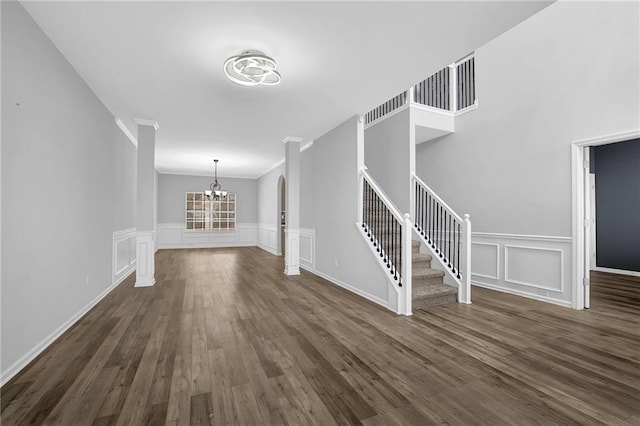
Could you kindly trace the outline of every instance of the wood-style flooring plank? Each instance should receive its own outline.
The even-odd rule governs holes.
[[[640,424],[640,278],[596,272],[592,273],[592,308],[582,312],[476,287],[472,289],[473,305],[454,304],[416,311],[412,317],[399,316],[304,270],[300,276],[284,276],[282,259],[254,247],[218,249],[160,250],[156,257],[156,284],[149,288],[134,288],[132,275],[0,390],[2,424],[111,425],[206,425],[347,425],[510,424],[531,425]]]

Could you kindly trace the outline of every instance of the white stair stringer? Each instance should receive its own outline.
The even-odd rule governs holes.
[[[386,265],[382,258],[367,235],[367,231],[363,227],[362,223],[356,223],[359,233],[363,238],[367,246],[371,251],[372,255],[376,258],[376,263],[379,265],[385,276],[389,286],[393,290],[389,292],[388,307],[398,314],[407,315],[411,315],[411,308],[409,305],[407,314],[407,307],[405,302],[406,298],[406,286],[399,286],[399,281],[395,280]]]

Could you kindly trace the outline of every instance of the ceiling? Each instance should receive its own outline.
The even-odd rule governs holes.
[[[290,136],[304,138],[303,146],[355,114],[364,113],[497,36],[547,6],[551,2],[456,2],[164,2],[47,2],[23,2],[24,7],[110,111],[136,135],[135,118],[158,120],[159,126],[156,143],[156,169],[163,173],[212,174],[213,158],[220,158],[219,171],[220,176],[258,177],[284,157],[283,139]],[[224,60],[247,49],[259,49],[275,59],[283,79],[281,85],[270,87],[243,87],[227,80],[222,69]]]

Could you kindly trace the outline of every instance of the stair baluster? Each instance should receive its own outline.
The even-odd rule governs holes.
[[[458,215],[437,196],[427,185],[414,175],[412,179],[415,186],[414,194],[416,194],[414,212],[414,222],[416,226],[416,232],[426,245],[430,247],[440,261],[443,267],[450,272],[452,278],[459,282],[460,289],[460,301],[470,304],[470,246],[471,224],[467,214],[462,218]]]
[[[400,287],[404,284],[401,272],[402,258],[402,216],[391,208],[378,192],[371,179],[363,170],[362,193],[363,198],[362,207],[362,229],[390,274]],[[396,101],[396,105],[403,101],[399,97]]]

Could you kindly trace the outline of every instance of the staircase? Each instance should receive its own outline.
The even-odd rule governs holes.
[[[462,219],[452,210],[416,176],[412,175],[412,181],[415,185],[415,203],[414,220],[409,213],[402,214],[367,172],[363,167],[359,172],[360,183],[358,227],[387,276],[394,291],[388,293],[390,308],[399,314],[411,315],[414,310],[452,303],[470,303],[470,244],[471,226],[468,214]],[[422,245],[429,254],[419,253]],[[438,269],[432,268],[432,259],[436,264]]]
[[[420,253],[420,242],[413,239],[412,244],[412,306],[413,310],[420,309],[457,302],[457,289],[443,283],[444,272],[440,270],[431,269],[431,264],[432,256],[428,254],[424,254]]]

